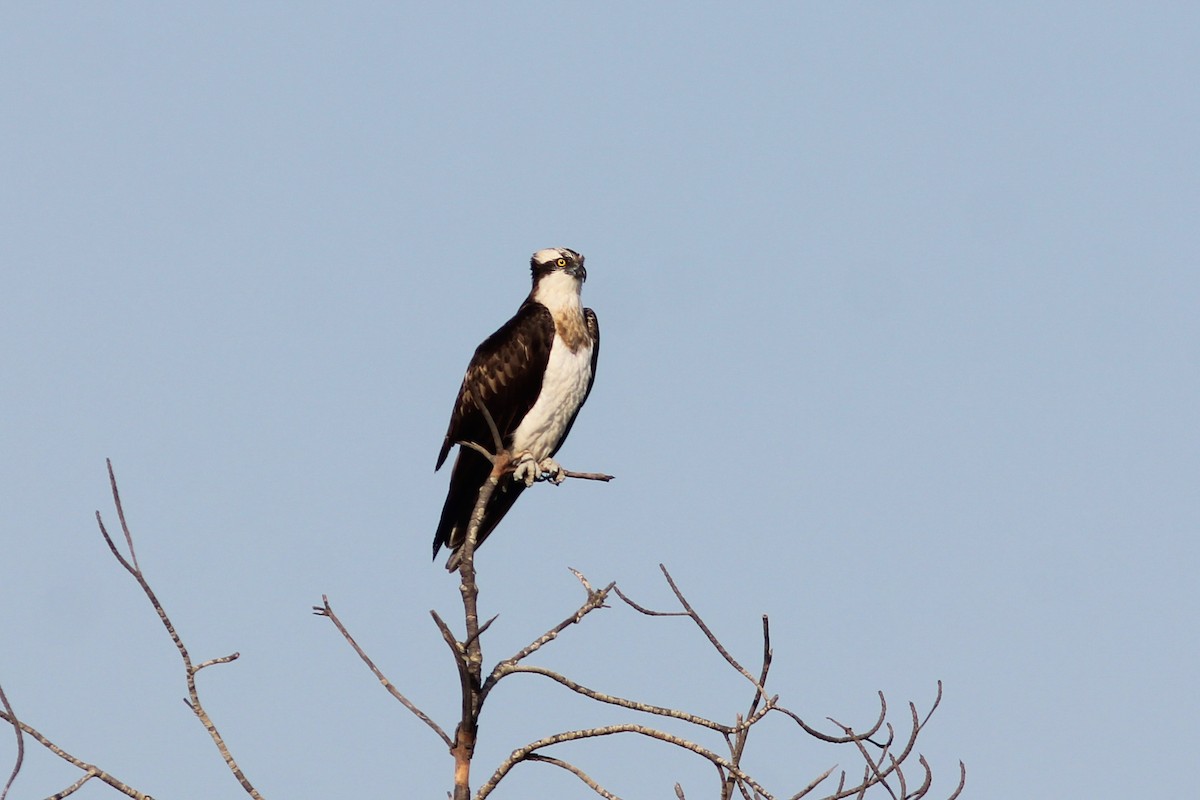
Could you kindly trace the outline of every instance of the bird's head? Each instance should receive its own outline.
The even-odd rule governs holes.
[[[566,248],[547,248],[535,252],[531,259],[531,267],[533,282],[535,286],[545,277],[554,273],[563,273],[577,280],[581,283],[586,280],[587,275],[584,263],[585,259],[583,255],[573,250]]]

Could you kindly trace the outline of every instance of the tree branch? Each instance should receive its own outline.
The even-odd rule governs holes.
[[[753,684],[764,700],[768,699],[765,688],[738,662],[734,659],[699,615],[693,608],[675,583],[671,575],[663,564],[659,564],[660,569],[672,590],[687,614],[701,630],[721,656],[737,671]]]
[[[12,724],[19,726],[22,731],[27,734],[52,753],[88,774],[97,778],[123,794],[136,800],[154,800],[150,796],[141,792],[94,765],[83,761],[67,752],[29,725],[11,716],[5,711],[0,711],[0,718]],[[79,786],[75,786],[59,796],[64,796],[76,790]]]
[[[513,671],[512,667],[550,642],[556,639],[560,633],[572,625],[579,623],[587,614],[599,608],[603,607],[609,593],[615,586],[615,581],[599,591],[593,590],[585,577],[579,572],[572,569],[572,571],[588,593],[587,599],[576,611],[509,658],[498,663],[482,686],[480,702],[487,696],[501,678]]]
[[[812,791],[821,783],[825,781],[833,772],[836,768],[836,765],[831,767],[823,773],[815,778],[803,789],[798,793],[792,796],[789,800],[799,800]]]
[[[105,526],[99,511],[96,512],[96,518],[103,537],[110,550],[124,569],[134,578],[152,605],[176,647],[184,664],[188,696],[184,701],[205,727],[226,764],[246,792],[253,798],[261,800],[261,796],[242,771],[213,722],[201,704],[195,680],[196,673],[201,669],[214,664],[231,662],[239,657],[238,653],[204,662],[198,666],[194,666],[187,648],[172,623],[137,563],[132,537],[125,516],[111,460],[106,460],[114,503],[130,555],[130,561],[121,554]]]
[[[739,726],[729,726],[680,710],[652,705],[607,694],[585,687],[558,673],[542,667],[529,665],[513,664],[504,669],[504,674],[522,673],[538,675],[548,678],[579,694],[596,701],[648,714],[677,719],[725,734],[734,734],[738,731],[747,728],[763,716],[761,714]]]
[[[566,477],[571,478],[608,482],[614,480],[615,476],[602,473],[586,472],[578,472],[563,468],[561,474]]]
[[[454,800],[470,800],[470,768],[477,736],[479,715],[483,699],[480,689],[482,682],[482,650],[479,638],[481,631],[478,612],[478,588],[473,560],[479,532],[487,506],[501,478],[512,470],[511,455],[500,447],[499,435],[486,409],[476,396],[476,402],[488,419],[499,447],[492,461],[492,470],[479,492],[462,546],[456,554],[459,558],[460,592],[464,607],[465,635],[463,642],[458,642],[449,628],[432,610],[431,613],[455,655],[462,686],[462,712],[451,751],[455,760],[455,777]]]
[[[94,773],[86,772],[80,778],[64,789],[46,798],[46,800],[61,800],[77,791],[92,778],[96,777]]]
[[[755,718],[759,703],[763,696],[762,692],[756,689],[765,686],[773,656],[770,646],[769,618],[763,614],[762,619],[763,650],[762,665],[755,692],[745,719],[750,720]],[[740,764],[752,723],[741,726],[732,742],[727,733],[726,740],[730,748],[731,760],[734,764]],[[745,787],[730,775],[725,779],[722,791],[722,800],[730,800],[736,785],[740,789],[744,797],[749,798]],[[774,698],[766,703],[766,711],[772,706]],[[739,722],[743,718],[739,714]]]
[[[715,753],[693,742],[665,732],[635,724],[619,724],[609,726],[563,732],[530,743],[514,751],[498,768],[489,780],[480,789],[474,800],[484,800],[511,769],[541,748],[576,740],[625,733],[633,733],[655,739],[695,753],[730,772],[748,784],[766,800],[774,800],[773,796],[737,766]]]
[[[394,684],[388,679],[359,645],[334,612],[328,599],[327,595],[322,595],[323,606],[313,606],[314,614],[328,618],[388,692],[406,708],[434,731],[445,743],[449,747],[453,747],[453,742],[441,727],[436,724],[433,720],[395,688]]]
[[[493,439],[494,451],[497,455],[505,449],[503,441],[496,424],[489,410],[479,395],[476,387],[474,383],[468,383],[467,388],[474,403],[483,415]]]
[[[21,769],[23,764],[25,749],[23,731],[15,713],[1,685],[0,688],[0,701],[14,729],[17,747],[17,754],[13,768],[0,794],[0,800],[4,800]]]
[[[607,482],[614,480],[615,476],[603,473],[591,472],[580,472],[562,468],[561,475],[569,478]],[[460,446],[468,448],[480,454],[491,463],[495,463],[495,455],[485,447],[472,441],[461,440],[454,443]]]
[[[531,753],[525,760],[552,764],[568,771],[575,775],[590,788],[606,800],[621,800],[619,797],[606,790],[593,779],[581,770],[568,762],[555,758]]]

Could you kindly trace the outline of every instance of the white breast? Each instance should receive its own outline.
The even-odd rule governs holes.
[[[551,349],[540,393],[534,405],[513,434],[512,449],[514,453],[528,452],[538,461],[550,456],[560,445],[567,426],[585,398],[591,375],[591,358],[593,343],[588,343],[573,353],[556,333]]]

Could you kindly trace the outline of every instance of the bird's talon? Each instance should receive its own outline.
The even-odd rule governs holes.
[[[554,460],[548,457],[542,460],[538,466],[545,479],[556,485],[561,484],[565,479],[564,469]]]
[[[513,473],[513,480],[525,483],[526,487],[531,487],[535,481],[540,478],[540,468],[537,462],[528,454],[524,454],[519,458]]]

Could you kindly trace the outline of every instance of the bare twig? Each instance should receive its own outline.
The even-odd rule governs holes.
[[[966,775],[966,771],[965,764],[961,761],[959,762],[960,770],[960,780],[955,790],[948,800],[957,800],[961,794],[965,787]]]
[[[406,708],[434,731],[445,743],[449,747],[453,747],[453,742],[441,727],[436,724],[433,720],[395,688],[394,684],[388,679],[359,645],[335,613],[332,608],[327,595],[322,595],[323,606],[313,606],[314,614],[327,617],[337,629],[388,692]]]
[[[869,740],[878,730],[884,726],[887,712],[886,699],[882,692],[878,692],[881,706],[880,714],[875,723],[865,733],[842,736],[832,736],[810,726],[801,718],[793,712],[777,704],[773,709],[793,719],[808,735],[823,741],[832,744],[844,744],[856,741]]]
[[[23,764],[25,749],[23,732],[14,710],[9,701],[1,685],[0,688],[0,702],[3,706],[14,729],[17,747],[17,754],[13,768],[0,794],[0,800],[4,800],[21,769]]]
[[[52,753],[88,774],[95,777],[123,794],[136,800],[154,800],[150,796],[141,792],[94,765],[81,760],[67,752],[46,737],[37,730],[25,723],[17,720],[4,711],[0,711],[0,719],[19,726],[23,732],[27,734]],[[75,791],[77,786],[69,791]]]
[[[603,473],[585,472],[578,472],[564,468],[561,472],[565,477],[606,482],[614,480],[615,476]]]
[[[846,775],[845,771],[841,771],[840,775],[837,789],[834,794],[829,797],[842,797],[842,791],[845,785]]]
[[[114,503],[130,555],[129,561],[120,552],[106,528],[98,510],[96,518],[103,537],[110,550],[124,569],[135,579],[154,608],[179,653],[184,665],[188,695],[185,702],[205,727],[226,764],[246,792],[252,797],[261,800],[261,796],[242,771],[213,722],[201,704],[196,684],[195,676],[199,670],[214,664],[231,662],[238,657],[237,653],[194,666],[187,648],[172,623],[137,563],[132,537],[125,516],[111,460],[106,460]]]
[[[912,753],[918,735],[940,702],[942,688],[939,680],[938,694],[929,713],[921,720],[915,705],[910,702],[911,729],[902,751],[896,755],[888,755],[887,751],[893,740],[891,725],[887,725],[889,737],[881,747],[881,752],[878,758],[871,757],[863,742],[873,743],[868,736],[854,733],[852,729],[830,719],[847,734],[847,740],[853,742],[866,764],[863,780],[858,786],[845,790],[840,783],[838,791],[825,800],[837,800],[852,796],[862,797],[870,786],[881,785],[895,800],[917,800],[927,794],[932,782],[932,771],[923,756],[917,756],[924,772],[924,778],[921,786],[909,793],[907,789],[907,779],[903,770],[903,764]],[[949,800],[955,800],[965,785],[965,768],[960,761],[960,784]],[[894,774],[899,786],[899,794],[895,792],[886,780]],[[884,766],[885,757],[888,763]]]
[[[474,442],[464,440],[456,442],[457,445],[466,447],[478,453],[488,460],[491,463],[495,464],[495,457],[492,453],[484,447]]]
[[[576,611],[509,658],[497,664],[481,688],[481,702],[501,678],[513,671],[512,667],[550,642],[557,638],[559,634],[572,625],[579,623],[587,614],[599,608],[603,607],[609,593],[615,585],[615,581],[599,591],[592,590],[585,577],[579,572],[572,570],[588,592],[587,600]]]
[[[799,800],[812,791],[821,783],[825,781],[833,772],[836,768],[836,765],[831,767],[823,773],[812,780],[806,787],[796,794],[791,797],[790,800]]]
[[[568,762],[552,757],[539,755],[535,753],[526,757],[526,761],[532,761],[553,764],[572,773],[599,795],[607,800],[621,800],[617,795],[613,794],[600,785],[593,779],[581,770]]]
[[[770,644],[769,618],[764,614],[762,618],[763,642],[763,650],[762,665],[759,678],[756,684],[756,689],[761,689],[766,683],[773,656]],[[750,724],[741,726],[730,746],[731,760],[734,764],[740,764],[750,731]],[[745,719],[754,719],[763,693],[756,690]],[[736,783],[730,775],[726,779],[722,794],[723,800],[728,800],[731,796]],[[744,796],[748,797],[745,787],[738,784]],[[773,705],[773,701],[767,701],[767,711]]]
[[[474,403],[483,415],[493,439],[494,448],[494,452],[498,454],[505,449],[502,438],[499,432],[495,421],[486,405],[482,400],[478,393],[474,383],[468,382],[467,387]]]
[[[495,615],[480,625],[477,632],[475,634],[474,638],[477,639],[495,622],[499,615]],[[464,647],[469,646],[470,641],[466,641],[462,643]]]
[[[765,711],[738,726],[728,726],[685,711],[643,703],[603,693],[581,685],[558,673],[542,667],[522,664],[514,664],[504,669],[504,674],[521,673],[539,675],[548,678],[581,695],[593,700],[644,713],[678,719],[702,727],[730,735],[748,727],[762,718]]]
[[[208,660],[195,666],[195,673],[201,670],[211,666],[230,663],[240,658],[240,652],[235,652],[229,655]]]
[[[699,615],[693,608],[675,583],[671,575],[663,564],[658,564],[670,587],[684,609],[709,640],[718,653],[737,671],[753,684],[759,693],[764,699],[768,699],[764,688],[737,660],[732,657],[723,645]]]
[[[774,800],[773,796],[738,767],[719,755],[689,740],[658,730],[635,724],[619,724],[609,726],[569,731],[540,739],[515,750],[498,768],[489,780],[480,789],[474,800],[484,800],[511,769],[541,748],[576,740],[625,733],[633,733],[662,741],[692,752],[736,775],[747,783],[766,800]]]
[[[615,587],[614,591],[625,603],[637,611],[647,616],[664,617],[679,616],[683,617],[690,616],[687,612],[674,611],[670,612],[656,611],[643,607],[624,594],[619,587]]]
[[[921,729],[926,725],[933,714],[940,705],[943,695],[943,685],[940,679],[937,682],[937,692],[934,701],[929,710],[920,724]]]
[[[903,792],[904,787],[902,784],[902,796],[907,800],[911,798],[921,798],[927,793],[931,785],[932,779],[932,771],[927,761],[924,756],[919,754],[918,761],[923,768],[924,774],[922,785],[911,794]]]
[[[110,482],[110,486],[119,519],[133,565],[131,572],[140,571],[132,538],[126,521],[112,464],[110,459],[106,459],[106,463]],[[116,553],[115,549],[110,542],[110,548]],[[130,569],[126,563],[126,568]]]
[[[94,773],[86,772],[77,780],[61,791],[47,797],[46,800],[61,800],[77,791],[92,778],[96,777]]]
[[[449,627],[433,609],[430,613],[449,648],[451,649],[460,678],[461,712],[463,718],[469,718],[473,712],[474,704],[470,671],[466,660],[465,649],[462,644],[458,641]]]

